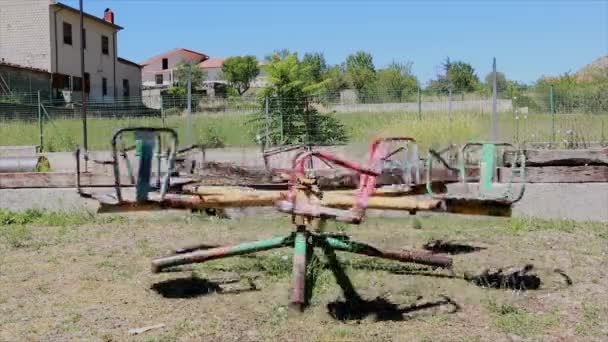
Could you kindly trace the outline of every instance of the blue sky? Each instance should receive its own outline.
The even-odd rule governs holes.
[[[376,67],[381,68],[394,60],[413,62],[413,71],[424,83],[435,77],[445,57],[470,62],[481,79],[491,70],[492,57],[496,57],[499,70],[505,72],[508,78],[525,82],[533,82],[543,75],[557,75],[567,71],[573,71],[601,56],[608,55],[608,1],[568,1],[564,0],[542,1],[368,1],[360,0],[294,1],[286,0],[246,1],[228,0],[220,1],[190,0],[84,0],[85,11],[100,16],[107,6],[115,11],[116,23],[126,28],[119,34],[119,55],[137,62],[174,47],[184,47],[199,51],[214,57],[249,54],[262,58],[274,50],[285,48],[302,54],[306,52],[323,52],[329,64],[339,64],[351,53],[362,49],[373,54]],[[62,0],[66,4],[77,7],[78,0]]]

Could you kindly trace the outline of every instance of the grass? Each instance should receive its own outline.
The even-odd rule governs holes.
[[[0,209],[0,227],[12,225],[26,225],[31,224],[49,226],[61,226],[80,225],[88,222],[93,223],[108,223],[116,221],[124,220],[124,218],[117,216],[97,216],[94,214],[84,211],[63,212],[50,211],[35,209],[29,209],[19,212],[12,211],[4,209]]]
[[[577,325],[575,330],[578,335],[585,336],[591,336],[598,335],[598,328],[603,320],[605,320],[608,315],[608,311],[604,310],[596,304],[590,303],[585,303],[582,307],[582,321]]]
[[[462,143],[466,141],[488,139],[491,128],[491,118],[488,114],[457,112],[450,116],[446,113],[423,113],[421,120],[416,113],[385,113],[335,113],[331,114],[344,124],[349,138],[349,143],[360,143],[367,144],[373,137],[394,135],[415,137],[420,143],[422,148],[443,146],[449,143]],[[608,115],[592,114],[556,114],[553,131],[553,116],[546,114],[530,114],[517,117],[510,113],[500,113],[498,123],[500,139],[513,142],[550,142],[555,137],[556,143],[564,147],[595,141],[604,142],[608,141]],[[256,133],[252,115],[235,114],[207,115],[194,113],[192,122],[193,143],[205,143],[215,146],[231,146],[240,147],[256,145],[255,137]],[[138,126],[163,126],[161,118],[144,118],[108,119],[92,118],[88,120],[88,141],[90,150],[108,150],[111,136],[114,130],[121,127]],[[44,127],[44,150],[49,151],[73,151],[82,140],[82,122],[77,119],[58,119],[46,123]],[[36,122],[4,122],[0,127],[0,145],[39,145],[39,130]],[[177,129],[183,144],[187,136],[187,119],[182,116],[169,116],[166,120],[166,126]]]
[[[293,251],[289,248],[212,261],[168,273],[154,274],[149,273],[150,258],[181,246],[194,243],[231,244],[286,234],[290,231],[289,218],[265,215],[227,220],[210,219],[182,214],[138,215],[125,219],[106,218],[85,213],[64,213],[65,219],[48,219],[62,213],[36,212],[22,214],[3,212],[1,231],[13,230],[21,246],[14,249],[11,241],[0,237],[0,259],[2,266],[0,305],[12,315],[0,316],[0,340],[136,340],[140,341],[237,340],[383,341],[388,340],[448,341],[478,341],[501,340],[515,334],[526,340],[544,340],[557,339],[583,341],[602,336],[606,328],[606,295],[600,265],[606,241],[594,238],[606,224],[524,219],[482,218],[442,215],[389,218],[370,218],[359,226],[347,229],[355,239],[388,249],[419,248],[433,235],[437,238],[486,248],[476,252],[454,255],[456,278],[450,278],[449,272],[339,252],[338,256],[358,292],[366,300],[385,299],[389,305],[374,307],[370,315],[354,321],[338,322],[329,316],[327,306],[344,298],[320,249],[308,268],[308,276],[314,280],[309,308],[301,315],[288,311]],[[504,289],[487,289],[463,280],[460,276],[468,271],[477,274],[487,268],[520,266],[532,262],[543,284],[540,290],[522,293]],[[195,291],[183,280],[195,278],[217,284],[222,291]],[[392,305],[405,310],[403,321],[388,319],[376,321],[375,311],[391,310]],[[177,292],[193,290],[192,296],[166,297],[152,287],[164,283]],[[154,330],[137,337],[128,336],[128,329],[165,323],[167,328]],[[441,299],[446,295],[462,308],[454,314],[451,306],[424,307]],[[575,281],[573,286],[562,286],[564,281],[551,270],[562,268]],[[333,231],[342,225],[331,225]],[[38,246],[39,241],[52,242]]]
[[[16,212],[4,209],[0,209],[0,241],[3,240],[12,248],[20,248],[30,246],[34,237],[31,226],[38,226],[59,227],[63,228],[57,230],[58,235],[63,236],[68,233],[65,228],[81,225],[88,223],[101,224],[124,221],[124,217],[114,216],[98,216],[84,211],[64,212],[57,212],[34,209],[30,209],[20,212]],[[39,247],[45,244],[44,239],[33,244]]]
[[[493,322],[495,326],[507,333],[514,334],[521,337],[528,337],[538,335],[543,333],[548,329],[558,324],[560,319],[553,313],[532,313],[522,308],[509,304],[498,304],[494,301],[490,300],[487,306],[488,310],[495,315]]]

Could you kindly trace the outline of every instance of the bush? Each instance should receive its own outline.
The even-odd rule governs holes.
[[[221,135],[219,131],[216,127],[212,126],[205,126],[202,131],[200,138],[199,143],[207,147],[212,148],[221,148],[225,147],[225,137]]]

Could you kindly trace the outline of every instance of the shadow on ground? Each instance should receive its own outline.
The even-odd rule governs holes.
[[[454,313],[460,310],[460,306],[447,296],[443,296],[440,300],[404,306],[393,303],[384,298],[378,297],[372,301],[362,299],[350,300],[339,300],[327,304],[327,309],[330,316],[337,320],[343,321],[354,320],[361,320],[371,316],[376,321],[402,321],[412,319],[415,313],[420,311],[442,307],[451,307],[446,313]]]
[[[496,289],[516,290],[520,291],[537,290],[543,286],[543,278],[550,275],[548,274],[542,277],[534,272],[534,265],[528,264],[521,268],[513,267],[506,269],[499,268],[494,270],[487,269],[478,274],[471,274],[465,271],[464,275],[457,275],[449,270],[442,273],[436,271],[431,268],[407,265],[393,264],[354,264],[350,266],[356,269],[377,271],[379,270],[398,275],[408,275],[452,279],[462,279],[483,288]],[[560,286],[569,286],[573,283],[570,277],[563,271],[559,269],[554,269],[550,273],[560,276]]]
[[[212,281],[193,276],[186,278],[182,278],[172,279],[153,284],[151,289],[166,298],[194,298],[215,293],[222,294],[235,294],[252,291],[258,291],[255,285],[250,281],[248,287],[232,288],[224,288],[220,285],[234,284],[239,282],[239,279],[234,279],[223,281]]]
[[[424,249],[433,253],[443,253],[453,255],[471,253],[487,249],[486,247],[473,246],[465,244],[457,243],[452,241],[434,240],[430,241],[423,245],[423,249]]]

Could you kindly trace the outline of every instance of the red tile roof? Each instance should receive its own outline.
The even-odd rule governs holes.
[[[229,58],[227,57],[221,57],[219,58],[210,58],[200,63],[199,66],[201,68],[222,68],[224,61]]]
[[[151,58],[145,61],[140,63],[140,65],[144,66],[155,62],[169,55],[177,53],[182,53],[185,61],[193,61],[198,62],[202,60],[205,60],[209,58],[208,56],[202,53],[187,49],[183,48],[176,48],[169,51],[162,53]]]

